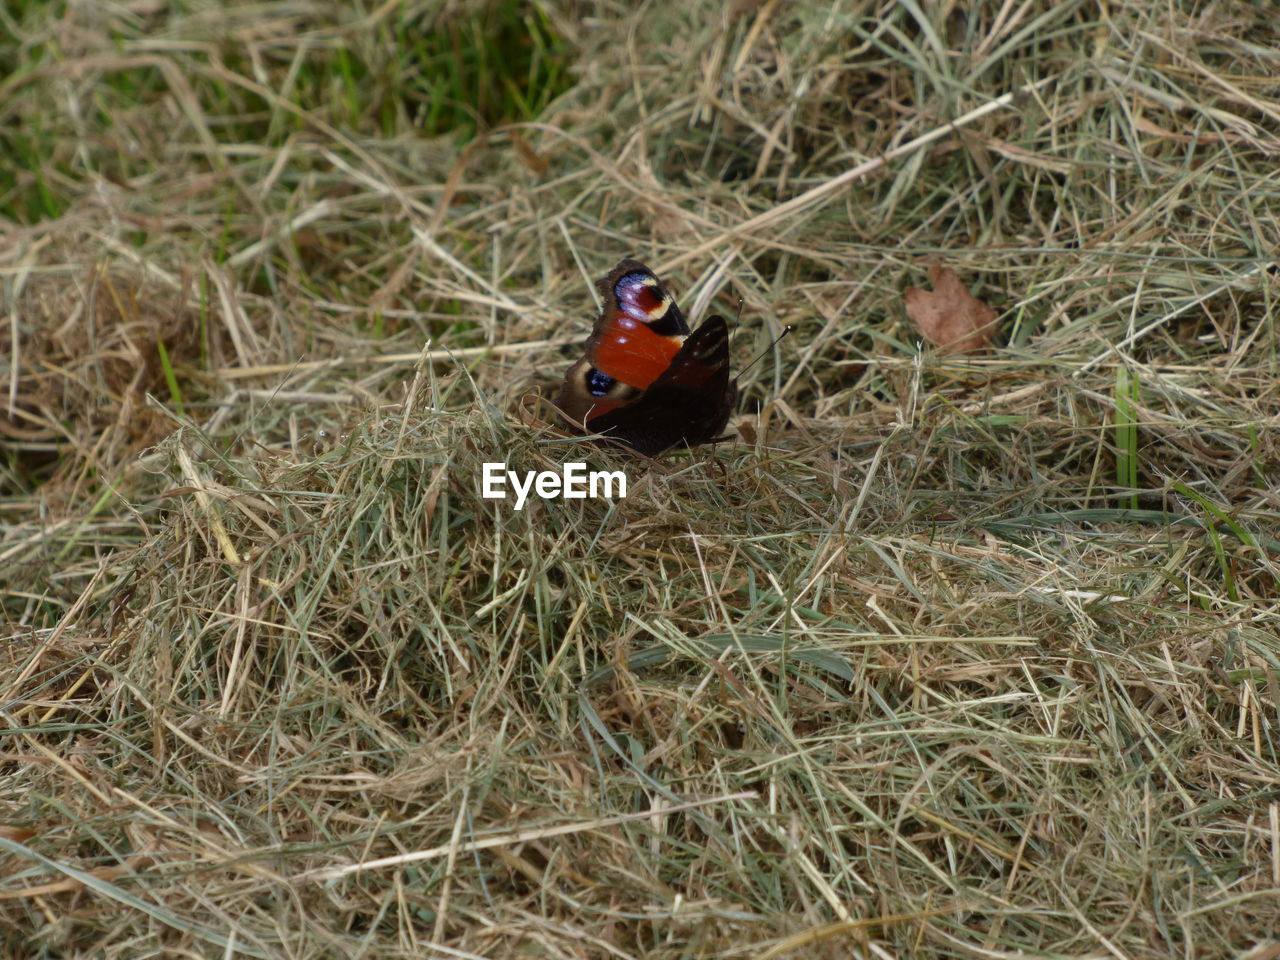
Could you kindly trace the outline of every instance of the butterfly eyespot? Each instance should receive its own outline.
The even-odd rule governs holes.
[[[587,390],[591,395],[601,397],[608,394],[616,381],[611,377],[598,370],[593,368],[586,378]]]
[[[635,270],[622,274],[612,285],[612,294],[621,310],[618,320],[624,326],[642,324],[654,333],[664,337],[688,334],[687,326],[671,296],[661,285],[657,278],[646,267],[645,271]]]

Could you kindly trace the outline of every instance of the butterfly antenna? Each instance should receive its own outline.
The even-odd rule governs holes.
[[[794,326],[789,324],[784,327],[782,332],[772,341],[770,345],[763,350],[738,373],[736,379],[740,378],[748,370],[758,362],[781,341],[794,331]]]

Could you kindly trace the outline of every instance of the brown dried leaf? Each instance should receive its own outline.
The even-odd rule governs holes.
[[[906,312],[919,328],[925,339],[939,348],[939,352],[947,354],[976,352],[987,346],[995,332],[996,311],[972,296],[961,282],[954,269],[936,264],[930,267],[929,276],[933,289],[929,291],[914,287],[907,288],[903,296]]]

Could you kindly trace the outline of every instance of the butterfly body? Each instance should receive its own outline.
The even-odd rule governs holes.
[[[719,437],[736,403],[737,389],[729,374],[728,327],[723,317],[713,316],[692,332],[674,299],[650,269],[638,261],[624,259],[598,284],[604,304],[586,344],[585,356],[569,369],[554,401],[570,421],[652,457],[673,446],[706,443]]]

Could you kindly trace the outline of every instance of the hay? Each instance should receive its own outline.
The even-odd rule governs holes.
[[[22,5],[2,22],[13,37],[0,84],[0,276],[4,277],[0,644],[0,953],[15,956],[471,957],[1226,956],[1260,949],[1280,926],[1280,588],[1275,169],[1280,98],[1273,17],[1243,2],[1189,13],[1158,3],[916,6],[846,0],[820,9],[771,1],[642,10],[576,3],[509,4],[382,5],[348,19],[299,3],[217,7]],[[592,281],[630,253],[664,274],[692,317],[736,311],[735,370],[792,323],[798,330],[744,374],[740,439],[644,463],[561,434],[544,399],[590,326]],[[968,359],[921,351],[901,301],[941,261],[1001,315],[996,348]],[[480,497],[482,464],[550,471],[573,459],[629,474],[627,499],[507,503]],[[443,37],[508,84],[475,115],[430,104],[482,96],[450,76]]]

